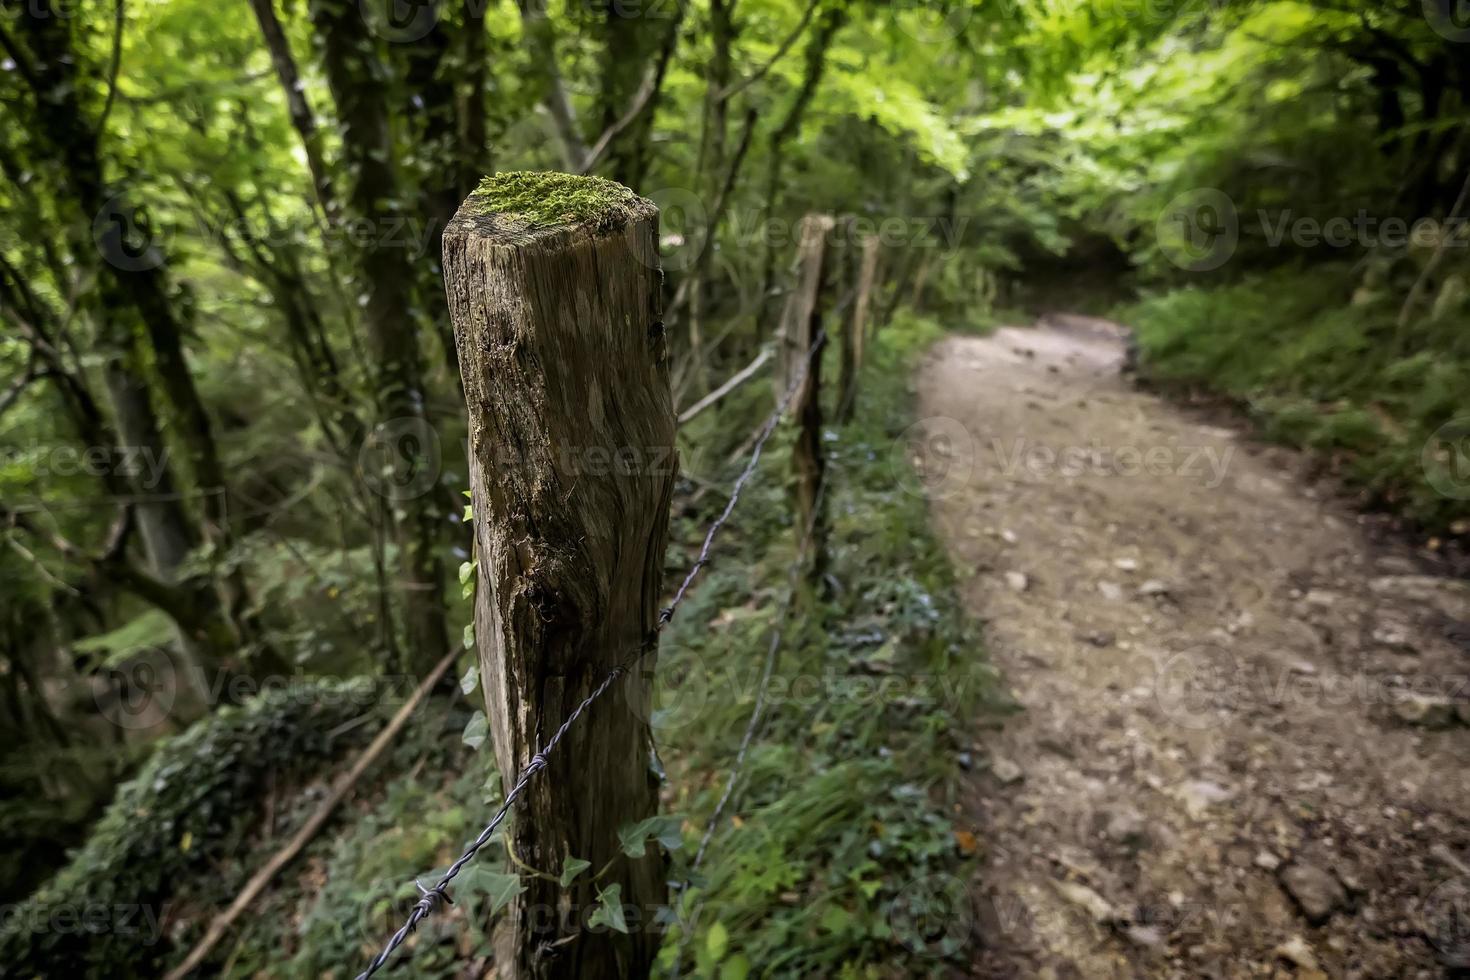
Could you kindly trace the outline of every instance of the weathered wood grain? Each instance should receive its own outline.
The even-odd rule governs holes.
[[[661,316],[656,207],[635,196],[575,223],[536,228],[513,216],[492,214],[471,195],[443,235],[445,278],[468,406],[472,496],[479,581],[475,618],[483,687],[496,759],[502,774],[515,774],[607,672],[652,636],[656,626],[670,501],[676,473],[675,429]],[[529,789],[509,834],[521,862],[556,876],[569,856],[590,860],[594,870],[615,862],[599,886],[620,883],[631,936],[585,927],[598,898],[587,873],[570,889],[532,878],[497,936],[497,971],[501,977],[645,977],[659,943],[652,916],[667,899],[663,860],[653,845],[643,860],[620,857],[617,829],[657,811],[648,720],[651,668],[619,681],[623,696],[603,698],[582,717]]]

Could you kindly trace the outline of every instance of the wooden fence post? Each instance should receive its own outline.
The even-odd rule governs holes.
[[[865,235],[862,240],[858,272],[856,281],[853,312],[845,325],[844,344],[839,387],[839,398],[836,418],[839,423],[845,423],[851,419],[856,397],[857,380],[861,371],[878,257],[879,239],[873,235]]]
[[[471,486],[479,579],[475,615],[480,672],[496,761],[507,784],[606,674],[655,636],[671,496],[676,475],[675,426],[662,321],[657,207],[611,181],[558,174],[502,174],[488,180],[464,202],[444,233],[444,274],[468,406]],[[653,815],[658,807],[648,717],[650,671],[641,670],[617,682],[628,686],[626,699],[606,698],[592,706],[570,730],[515,809],[509,838],[519,861],[554,878],[528,876],[495,937],[497,968],[502,979],[647,977],[660,940],[653,916],[667,901],[664,858],[654,844],[636,861],[620,853],[618,828]],[[587,925],[600,891],[618,885],[629,934]],[[556,881],[570,858],[591,861],[590,868],[566,889]],[[607,864],[609,870],[594,887],[591,878]]]
[[[809,214],[802,219],[799,242],[798,279],[783,317],[780,349],[786,352],[785,372],[777,372],[778,399],[784,397],[804,363],[806,374],[794,397],[792,411],[799,428],[791,459],[796,481],[795,493],[798,540],[804,535],[806,527],[812,527],[810,578],[819,583],[826,569],[826,528],[818,493],[826,470],[822,444],[821,375],[823,352],[820,348],[807,357],[821,327],[823,313],[824,281],[827,274],[826,239],[836,224],[830,215]]]

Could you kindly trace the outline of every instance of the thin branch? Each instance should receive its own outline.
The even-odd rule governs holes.
[[[778,48],[774,55],[754,73],[742,81],[733,84],[718,93],[718,98],[725,100],[731,98],[762,79],[791,49],[809,24],[820,3],[820,0],[811,0],[797,25]]]
[[[125,19],[125,0],[116,0],[113,43],[110,62],[107,95],[101,112],[96,122],[95,131],[100,139],[103,134],[117,95]]]
[[[755,375],[760,368],[772,355],[773,349],[766,345],[750,363],[717,388],[678,415],[678,423],[682,425],[687,424],[709,407],[713,405]]]
[[[40,357],[40,352],[33,346],[30,353],[28,364],[22,376],[15,380],[0,396],[0,417],[15,405],[26,389],[34,382],[46,376],[50,371],[37,368]]]
[[[678,26],[677,21],[670,29],[658,57],[645,74],[627,112],[604,131],[587,155],[577,172],[583,175],[588,174],[600,161],[615,138],[640,118],[660,89],[678,39]]]

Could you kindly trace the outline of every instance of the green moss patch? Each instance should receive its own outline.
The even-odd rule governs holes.
[[[616,182],[602,178],[554,172],[517,171],[486,176],[470,198],[481,212],[506,215],[521,219],[533,227],[585,222],[606,226],[627,215],[635,196],[631,190]]]

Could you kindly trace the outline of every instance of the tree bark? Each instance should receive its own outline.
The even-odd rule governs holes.
[[[656,207],[640,198],[578,223],[537,227],[490,212],[472,195],[451,222],[444,239],[446,284],[468,406],[478,582],[475,622],[486,705],[498,768],[510,780],[607,673],[656,637],[663,557],[677,460],[666,345],[662,326]],[[556,875],[572,856],[611,868],[598,887],[620,884],[623,905],[637,911],[628,935],[584,928],[598,895],[586,874],[568,890],[540,878],[525,878],[527,892],[514,902],[496,944],[502,978],[614,978],[647,976],[659,943],[652,916],[667,901],[663,857],[652,852],[638,861],[620,855],[617,829],[657,812],[648,717],[650,674],[624,677],[625,699],[604,699],[584,714],[527,792],[515,816],[512,844],[521,862]]]

